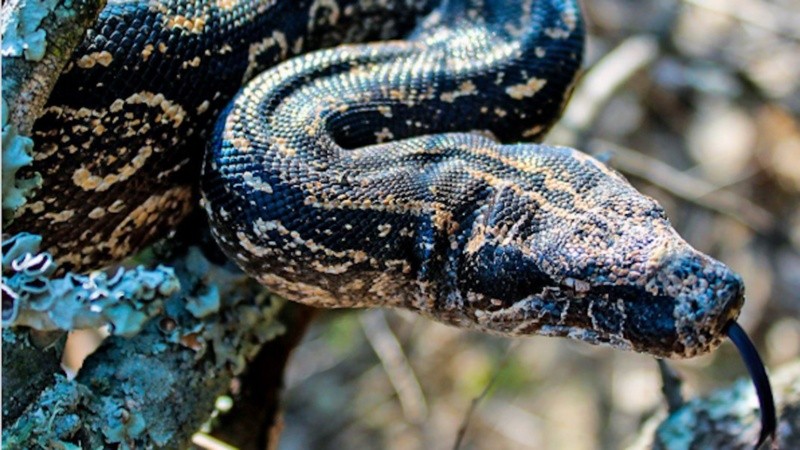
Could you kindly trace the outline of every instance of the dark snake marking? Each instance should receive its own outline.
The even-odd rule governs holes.
[[[373,1],[174,0],[110,3],[59,80],[43,116],[35,125],[36,161],[28,172],[41,171],[46,184],[16,216],[7,232],[37,232],[64,269],[87,270],[123,258],[169,230],[191,210],[205,137],[221,110],[201,177],[204,202],[216,239],[227,254],[260,282],[289,299],[323,307],[403,306],[448,324],[511,336],[536,334],[567,337],[665,357],[689,357],[713,350],[729,333],[755,375],[762,404],[762,442],[774,429],[774,408],[762,364],[735,322],[745,298],[741,278],[724,265],[696,251],[677,235],[657,203],[635,191],[621,175],[574,149],[513,142],[539,140],[562,111],[581,63],[584,34],[583,21],[577,0],[445,0],[433,13],[431,1]],[[304,51],[340,43],[401,36],[410,31],[406,40],[362,45],[346,45],[292,59],[255,78],[225,107],[240,85],[263,70]]]

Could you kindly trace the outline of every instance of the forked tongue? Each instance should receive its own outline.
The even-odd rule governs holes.
[[[774,444],[777,419],[771,385],[763,363],[754,345],[745,332],[733,319],[728,323],[726,331],[728,336],[737,348],[749,372],[759,400],[762,426],[758,442],[755,449],[760,448],[767,438],[771,437]]]

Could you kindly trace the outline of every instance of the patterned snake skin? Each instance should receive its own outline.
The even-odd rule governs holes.
[[[578,150],[519,142],[539,140],[561,113],[581,62],[584,34],[582,15],[576,0],[446,0],[436,7],[425,1],[381,1],[167,0],[110,3],[63,73],[43,115],[35,124],[36,160],[29,172],[40,171],[46,183],[16,216],[6,232],[30,231],[44,235],[43,243],[67,270],[88,270],[121,259],[168,231],[193,208],[199,183],[217,242],[242,268],[265,285],[292,300],[325,307],[393,306],[411,309],[446,323],[507,335],[563,336],[666,357],[689,357],[714,349],[725,337],[724,326],[738,315],[744,298],[741,279],[722,264],[694,250],[677,235],[657,203],[635,191],[620,175]],[[291,59],[256,77],[225,107],[243,83],[268,68],[299,53],[333,44],[376,39],[382,43],[340,46]],[[206,140],[213,133],[199,182]]]
[[[431,10],[432,0],[393,0],[380,2],[353,0],[141,0],[127,1],[111,0],[74,54],[54,88],[44,113],[34,125],[35,163],[18,174],[24,179],[41,172],[44,184],[3,231],[11,234],[26,230],[42,235],[42,246],[56,257],[61,271],[93,269],[124,258],[172,229],[197,203],[197,181],[206,141],[216,117],[246,80],[296,54],[345,42],[385,39],[401,36],[413,27],[417,18]]]
[[[530,144],[502,144],[541,137],[560,113],[580,64],[585,33],[577,1],[544,0],[524,2],[498,1],[447,1],[404,41],[341,47],[296,58],[254,79],[240,93],[218,123],[203,171],[202,188],[214,235],[227,254],[261,283],[290,299],[325,307],[393,306],[407,308],[452,325],[514,336],[534,334],[561,336],[669,357],[688,357],[707,351],[722,342],[724,325],[737,315],[743,300],[742,281],[726,267],[689,247],[671,228],[659,204],[635,191],[622,177],[595,160],[572,149]]]

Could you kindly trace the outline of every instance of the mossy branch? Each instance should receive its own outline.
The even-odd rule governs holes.
[[[285,301],[272,295],[236,269],[214,265],[204,258],[197,248],[193,247],[171,262],[181,290],[161,302],[157,312],[131,337],[111,336],[86,361],[74,381],[58,375],[51,364],[37,369],[53,382],[43,388],[32,389],[25,383],[18,383],[16,392],[4,389],[11,396],[35,400],[26,410],[8,425],[3,435],[4,448],[29,448],[37,446],[68,448],[94,448],[118,445],[122,448],[183,448],[211,415],[217,397],[227,392],[232,378],[242,372],[263,346],[285,331],[277,318]],[[72,301],[75,309],[94,309],[98,317],[110,317],[123,323],[139,323],[139,320],[124,320],[124,314],[109,316],[101,312],[106,306],[102,301],[92,305]],[[125,310],[131,315],[139,313],[138,309],[129,305]],[[91,298],[93,290],[85,288],[84,297]],[[61,312],[68,316],[81,316],[73,311]],[[7,343],[5,347],[15,348],[16,343]]]
[[[692,399],[675,411],[655,417],[644,426],[644,431],[637,441],[629,450],[656,450],[710,448],[751,450],[758,439],[760,429],[759,404],[750,380],[742,379],[727,387],[714,392],[709,395]],[[794,363],[777,369],[771,376],[778,410],[777,443],[765,443],[764,448],[800,448],[800,363]]]

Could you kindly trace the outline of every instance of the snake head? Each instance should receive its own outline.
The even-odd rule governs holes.
[[[511,183],[497,183],[491,196],[473,223],[459,263],[462,295],[472,307],[477,327],[511,335],[534,334],[569,337],[589,342],[671,358],[686,358],[709,352],[725,340],[725,325],[737,317],[743,303],[744,291],[742,279],[725,265],[694,249],[682,239],[670,224],[661,206],[654,200],[637,192],[623,177],[592,158],[566,148],[544,147],[526,156],[521,148],[518,152],[529,173]],[[526,183],[536,187],[535,195],[525,187]]]

